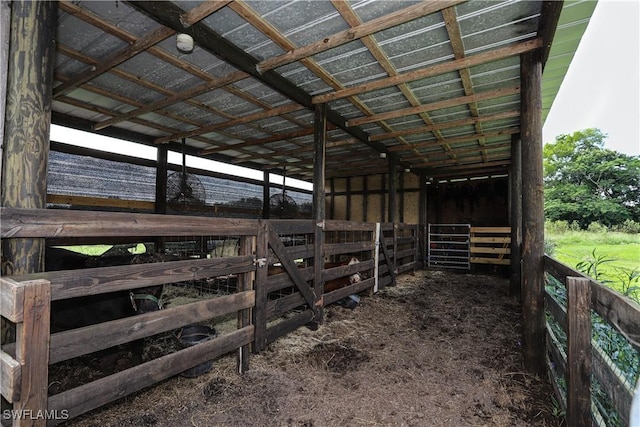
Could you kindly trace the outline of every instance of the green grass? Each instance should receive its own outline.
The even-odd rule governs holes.
[[[597,266],[601,281],[620,291],[620,278],[634,271],[640,272],[640,235],[615,232],[606,232],[596,233],[584,231],[568,231],[560,233],[547,233],[546,238],[554,243],[555,248],[552,256],[562,262],[574,268],[581,262],[590,262],[600,258],[607,260]]]
[[[85,255],[94,256],[99,256],[103,254],[107,251],[112,248],[113,245],[77,245],[75,246],[60,246],[61,248],[80,253]],[[144,244],[139,243],[133,251],[130,250],[132,254],[136,254],[145,253],[146,249]]]

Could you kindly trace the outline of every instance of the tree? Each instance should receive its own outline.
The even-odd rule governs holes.
[[[544,144],[545,218],[552,220],[578,221],[582,228],[586,228],[591,222],[599,222],[608,226],[620,224],[627,220],[640,221],[640,156],[631,156],[604,148],[604,142],[607,136],[598,129],[592,128],[575,132],[570,135],[558,135],[555,142]]]

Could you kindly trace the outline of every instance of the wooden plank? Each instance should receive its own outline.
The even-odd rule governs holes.
[[[295,287],[295,284],[289,275],[285,272],[282,273],[268,276],[266,284],[266,292],[273,292],[290,287]],[[314,272],[313,267],[309,267],[305,268],[299,269],[301,274],[306,281],[310,281],[314,279]]]
[[[41,280],[31,282],[25,285],[24,298],[24,313],[23,322],[17,325],[16,342],[16,360],[21,364],[21,378],[19,400],[15,401],[13,409],[35,414],[47,408],[48,368],[50,324],[50,289],[49,282]],[[45,419],[33,420],[20,419],[17,424],[22,425],[45,426]]]
[[[214,316],[220,316],[251,308],[255,305],[255,291],[246,291],[233,294],[134,316],[54,334],[51,336],[50,355],[49,363],[52,364],[121,344],[210,319]]]
[[[52,300],[58,300],[76,297],[100,294],[114,291],[154,286],[182,281],[195,280],[251,271],[255,269],[253,256],[243,256],[166,262],[72,270],[37,273],[9,277],[17,281],[39,280],[43,279],[51,282]]]
[[[33,209],[24,209],[0,207],[0,215],[3,219],[0,228],[2,238],[32,238],[36,237],[49,238],[94,236],[92,237],[143,236],[181,236],[210,235],[214,229],[217,235],[255,235],[257,224],[256,220],[224,218],[215,218],[191,216],[187,222],[183,216],[171,215],[138,214],[115,212]]]
[[[375,223],[359,222],[350,221],[342,220],[327,220],[323,221],[323,228],[325,232],[340,231],[366,231],[373,232],[375,229]]]
[[[370,278],[360,282],[341,288],[329,293],[323,294],[323,299],[325,306],[333,303],[337,301],[350,295],[356,294],[372,287],[375,285],[375,278]]]
[[[591,344],[593,352],[592,366],[594,376],[614,407],[620,418],[625,425],[628,425],[627,413],[630,415],[633,396],[633,387],[625,378],[620,370],[611,359],[593,339]]]
[[[471,246],[470,248],[470,252],[473,253],[495,254],[510,254],[511,252],[510,248],[505,248],[487,247]]]
[[[385,262],[388,268],[388,271],[391,278],[391,284],[395,284],[396,280],[396,276],[395,269],[393,264],[393,260],[390,256],[390,254],[387,248],[386,238],[381,234],[380,246],[382,250]]]
[[[290,332],[295,330],[302,326],[311,323],[315,318],[315,313],[311,310],[306,310],[290,318],[282,321],[273,326],[270,326],[267,330],[267,344],[274,342],[278,338],[287,334]]]
[[[509,259],[502,258],[504,259],[493,258],[471,257],[470,260],[471,263],[480,264],[488,264],[503,265],[507,265],[511,264]]]
[[[268,268],[267,264],[268,256],[268,240],[269,236],[267,231],[268,221],[260,220],[256,240],[256,258],[265,262],[259,261],[254,285],[256,293],[255,307],[253,313],[253,322],[255,329],[255,334],[253,347],[253,351],[257,353],[265,347],[267,342],[267,336],[266,332],[267,322],[266,311],[268,299],[267,292],[267,286]]]
[[[635,302],[613,290],[599,283],[585,275],[560,262],[549,256],[545,256],[545,270],[554,277],[566,285],[566,277],[570,276],[586,278],[590,281],[592,303],[592,309],[597,312],[600,316],[615,327],[624,337],[640,337],[640,306]],[[637,340],[629,340],[630,344],[640,352]]]
[[[343,254],[357,254],[358,252],[371,251],[373,248],[373,243],[370,241],[364,241],[362,242],[350,242],[341,243],[325,244],[323,248],[323,252],[324,256],[338,255]]]
[[[286,313],[295,308],[305,305],[305,300],[299,292],[294,293],[289,295],[283,296],[279,298],[274,300],[270,300],[266,305],[266,315],[267,321],[270,321],[281,316]]]
[[[511,237],[482,237],[472,236],[470,237],[470,241],[473,245],[473,243],[498,243],[503,244],[512,242],[511,241]]]
[[[560,342],[551,328],[546,324],[547,349],[549,350],[549,354],[551,355],[557,371],[560,376],[565,376],[567,369],[567,356]]]
[[[552,296],[549,293],[545,292],[545,307],[552,317],[565,332],[567,329],[567,318],[566,309]]]
[[[310,220],[272,219],[269,222],[270,226],[274,229],[274,231],[280,235],[294,234],[299,235],[312,235],[315,230],[315,225],[314,221]]]
[[[238,293],[251,292],[250,302],[250,306],[238,311],[237,324],[237,329],[242,329],[252,324],[252,317],[251,308],[255,306],[255,291],[253,291],[253,286],[255,275],[255,270],[238,275]],[[250,354],[251,349],[249,344],[239,347],[237,357],[237,369],[239,374],[243,374],[248,371]],[[244,256],[251,256],[255,249],[255,237],[246,236],[241,238],[239,246],[239,255]],[[216,312],[212,310],[211,312]]]
[[[249,343],[253,340],[254,329],[252,325],[247,327],[216,338],[161,357],[101,379],[50,397],[48,401],[48,409],[56,411],[67,410],[71,418],[75,417],[180,373],[190,368],[223,355]]]
[[[153,211],[155,207],[155,202],[131,200],[107,198],[93,197],[70,195],[47,194],[47,203],[56,204],[66,204],[76,206],[86,206],[101,207],[120,208],[136,210],[144,210]]]
[[[269,227],[267,227],[268,239],[269,246],[271,247],[275,254],[280,260],[282,265],[293,280],[297,288],[303,296],[308,305],[315,310],[314,300],[316,296],[312,291],[308,283],[303,278],[293,260],[287,257],[286,250],[278,234]]]
[[[0,277],[0,315],[8,319],[14,323],[22,322],[23,318],[24,300],[24,290],[26,285],[23,283],[19,283],[7,277]]]
[[[590,424],[591,415],[591,295],[589,281],[583,278],[568,277],[567,282],[567,296],[568,300],[567,307],[567,360],[571,362],[567,364],[567,426],[572,427],[586,426]]]
[[[510,234],[511,232],[511,227],[475,227],[475,226],[470,228],[470,232],[473,233],[497,233]]]
[[[337,278],[342,277],[349,276],[356,273],[365,271],[373,269],[374,264],[374,260],[361,261],[363,262],[331,268],[322,270],[321,277],[323,281],[328,281]]]
[[[21,367],[20,363],[5,352],[0,350],[0,377],[2,380],[0,383],[0,392],[5,399],[10,403],[16,402],[20,399],[21,371]]]

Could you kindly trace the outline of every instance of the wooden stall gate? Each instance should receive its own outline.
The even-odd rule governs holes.
[[[601,426],[612,425],[628,426],[633,394],[633,383],[623,375],[613,359],[593,337],[591,333],[596,321],[601,329],[606,325],[610,328],[609,335],[615,335],[617,342],[624,342],[629,352],[640,351],[640,343],[636,340],[640,335],[640,305],[551,257],[545,255],[545,271],[548,276],[548,285],[562,290],[553,296],[547,287],[545,294],[545,307],[548,314],[546,326],[547,366],[555,393],[565,413],[568,427],[591,425]],[[596,400],[595,388],[606,401]]]
[[[160,215],[75,211],[14,209],[0,208],[2,238],[43,238],[57,241],[78,242],[88,237],[99,239],[141,237],[143,242],[155,237],[176,236],[186,238],[192,236],[207,236],[215,229],[217,235],[240,236],[239,255],[223,258],[205,258],[147,264],[127,265],[46,272],[2,278],[2,316],[18,324],[16,344],[3,345],[1,356],[3,378],[2,395],[19,411],[13,413],[13,425],[55,425],[225,354],[237,350],[239,372],[248,368],[248,347],[254,340],[254,330],[249,313],[255,304],[255,292],[251,289],[252,275],[256,268],[251,250],[256,236],[256,221],[190,217],[185,221],[183,217]],[[213,278],[232,274],[238,276],[236,293],[156,311],[50,334],[49,319],[50,302],[72,298],[174,283]],[[48,397],[48,366],[121,344],[172,331],[178,328],[233,313],[238,317],[235,329],[210,340],[160,357]],[[45,414],[36,420],[31,418],[40,413]],[[4,378],[12,378],[6,384]]]
[[[472,226],[470,229],[470,251],[471,255],[470,262],[474,264],[509,265],[510,261],[511,227],[476,227]]]

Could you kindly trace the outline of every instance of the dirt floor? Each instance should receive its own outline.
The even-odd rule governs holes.
[[[400,276],[397,286],[387,288],[372,297],[365,297],[353,311],[334,304],[326,309],[326,322],[316,331],[302,328],[275,342],[260,354],[251,357],[249,372],[242,376],[235,374],[235,355],[229,355],[215,361],[211,372],[196,378],[176,377],[101,409],[67,422],[67,426],[155,426],[160,427],[193,426],[486,426],[558,426],[564,421],[556,416],[549,385],[523,373],[521,351],[521,317],[519,305],[508,296],[508,281],[501,277],[428,270]]]

